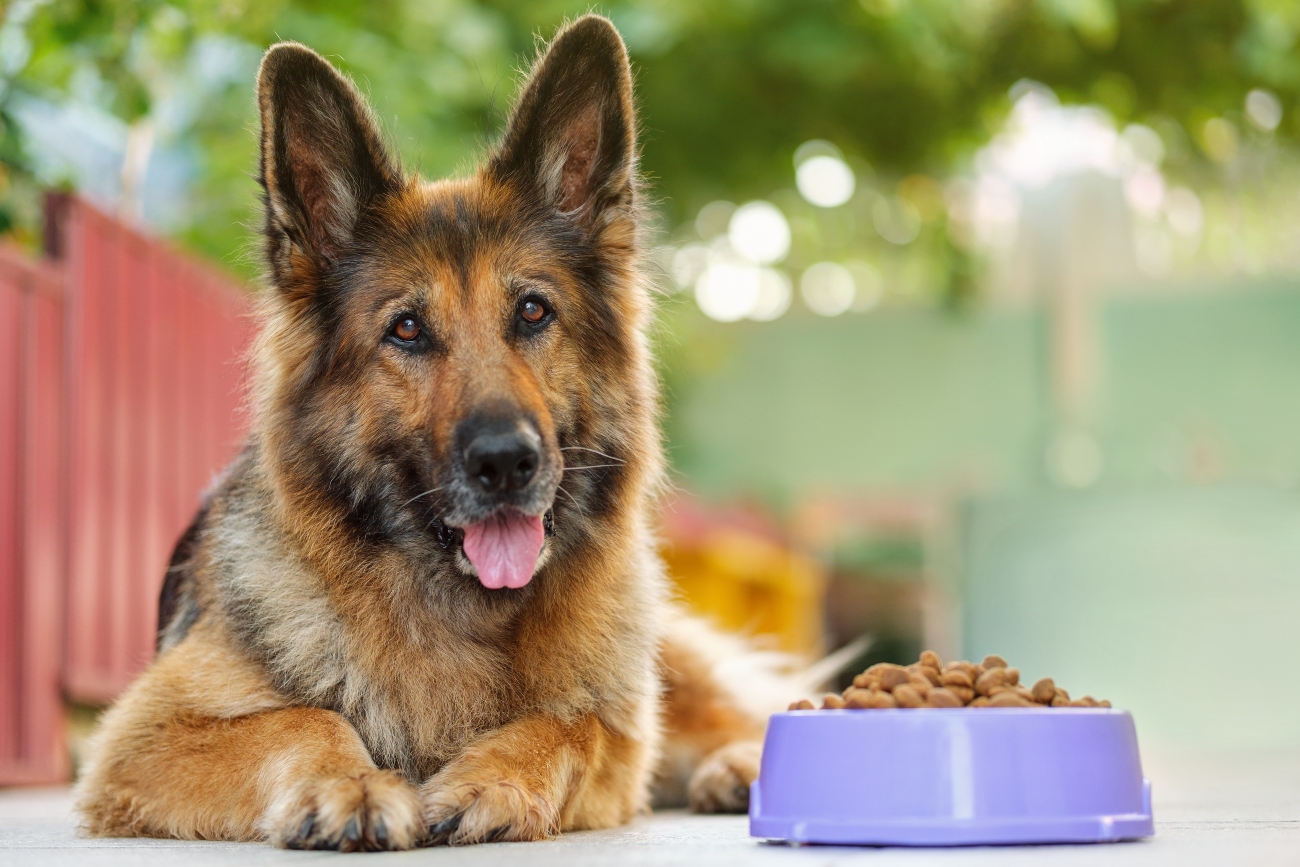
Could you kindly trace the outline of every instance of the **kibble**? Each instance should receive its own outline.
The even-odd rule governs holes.
[[[1000,708],[1110,708],[1112,703],[1086,696],[1075,700],[1050,677],[1041,678],[1030,686],[1020,683],[1020,672],[999,655],[989,654],[979,664],[961,660],[944,663],[935,651],[923,651],[918,662],[905,666],[890,663],[877,663],[854,677],[853,684],[840,695],[826,694],[821,701],[822,710],[859,709],[995,707]],[[812,700],[802,699],[790,704],[790,710],[816,710],[817,706]]]
[[[925,698],[917,688],[911,684],[903,684],[894,688],[893,695],[899,707],[906,708],[917,708],[922,707],[925,703]]]
[[[961,707],[965,704],[954,692],[942,687],[937,687],[931,690],[927,698],[927,704],[932,707],[937,707],[954,708]]]
[[[1031,690],[1033,700],[1038,703],[1043,704],[1050,704],[1056,695],[1056,688],[1052,678],[1043,678],[1035,682]]]
[[[880,688],[886,691],[892,691],[899,686],[909,683],[912,679],[911,674],[905,669],[901,667],[893,667],[883,671],[879,676],[879,684]]]

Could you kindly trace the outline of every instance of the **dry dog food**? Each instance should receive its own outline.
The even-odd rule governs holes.
[[[1067,691],[1057,686],[1051,678],[1041,678],[1028,687],[1021,683],[1019,669],[1008,666],[1005,659],[996,655],[986,656],[980,663],[954,661],[944,664],[936,653],[926,650],[916,663],[906,666],[884,663],[874,665],[855,677],[852,685],[840,695],[828,694],[822,700],[821,709],[944,708],[977,707],[1111,707],[1110,701],[1098,701],[1090,696],[1072,700]],[[811,700],[803,699],[790,704],[790,710],[814,710],[818,707]]]

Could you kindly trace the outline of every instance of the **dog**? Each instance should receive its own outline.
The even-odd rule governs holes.
[[[356,87],[318,54],[294,42],[271,47],[257,78],[267,281],[251,363],[252,433],[176,547],[161,595],[157,654],[149,667],[104,715],[76,793],[83,828],[92,835],[267,841],[279,847],[366,850],[547,838],[563,831],[620,826],[660,798],[685,797],[696,811],[744,811],[758,768],[766,714],[762,671],[736,676],[745,648],[681,612],[671,600],[652,528],[665,473],[657,416],[660,401],[647,338],[654,297],[647,271],[632,78],[624,43],[609,20],[590,14],[562,27],[529,72],[500,141],[473,176],[430,183],[404,174]]]

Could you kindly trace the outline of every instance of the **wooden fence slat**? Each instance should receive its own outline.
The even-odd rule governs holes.
[[[0,246],[0,785],[54,782],[67,777],[68,763],[59,685],[63,587],[63,387],[63,337],[64,307],[58,279],[42,264],[32,262],[11,246]]]

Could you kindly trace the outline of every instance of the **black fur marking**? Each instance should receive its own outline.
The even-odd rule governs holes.
[[[183,639],[198,618],[201,612],[194,594],[193,562],[209,510],[209,503],[204,503],[189,526],[184,532],[176,544],[170,559],[160,594],[155,649],[156,653],[164,650],[164,642],[173,645]]]

